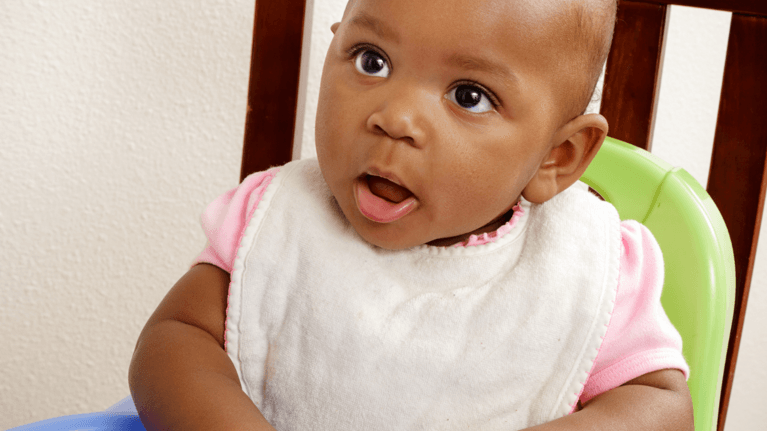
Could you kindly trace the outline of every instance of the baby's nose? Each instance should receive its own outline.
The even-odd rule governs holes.
[[[374,133],[384,133],[393,139],[405,141],[412,146],[421,148],[425,142],[425,131],[428,127],[428,117],[425,112],[429,108],[423,97],[418,97],[418,90],[390,92],[385,100],[371,113],[367,120],[367,129]]]

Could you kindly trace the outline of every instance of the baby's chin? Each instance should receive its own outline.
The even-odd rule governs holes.
[[[464,236],[440,238],[426,237],[422,235],[416,235],[409,233],[404,233],[396,229],[388,229],[394,226],[376,226],[377,229],[355,228],[355,231],[368,243],[380,248],[394,251],[399,250],[404,250],[424,245],[438,247],[449,247],[462,241]],[[464,237],[468,238],[468,234]]]
[[[414,238],[409,235],[397,234],[389,234],[385,232],[386,229],[375,230],[377,232],[371,232],[364,229],[355,229],[360,236],[368,243],[383,249],[395,251],[398,250],[403,250],[423,245],[429,242],[419,238]]]

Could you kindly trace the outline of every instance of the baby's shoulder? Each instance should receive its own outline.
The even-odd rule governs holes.
[[[195,263],[209,263],[231,272],[234,259],[242,235],[265,192],[280,169],[279,167],[265,171],[254,173],[245,178],[242,183],[222,194],[210,203],[201,215],[201,225],[209,243],[201,254],[195,259]]]
[[[615,302],[609,325],[590,375],[580,399],[583,403],[598,395],[647,373],[669,368],[679,369],[688,377],[689,369],[682,354],[682,338],[666,315],[660,300],[664,281],[664,270],[663,259],[659,245],[648,228],[637,221],[628,220],[620,222],[621,240],[621,251],[619,277]]]
[[[621,252],[619,269],[619,294],[624,297],[633,297],[637,295],[652,298],[659,297],[663,285],[664,273],[664,268],[662,252],[652,232],[644,225],[634,220],[625,220],[620,223],[621,241]]]

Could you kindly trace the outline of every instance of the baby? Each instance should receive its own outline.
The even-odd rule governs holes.
[[[601,115],[584,113],[609,49],[616,8],[614,0],[351,0],[338,24],[324,65],[316,125],[317,160],[298,161],[251,176],[209,206],[202,219],[210,243],[187,274],[172,289],[149,320],[138,341],[130,369],[130,385],[134,401],[146,429],[297,430],[413,430],[417,429],[544,430],[676,430],[693,428],[691,399],[685,381],[689,371],[681,353],[681,340],[660,306],[663,268],[659,247],[648,230],[635,221],[620,221],[614,207],[573,186],[604,141],[609,126]]]

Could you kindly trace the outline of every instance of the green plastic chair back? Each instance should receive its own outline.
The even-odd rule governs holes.
[[[733,251],[729,235],[721,215],[710,196],[690,174],[681,168],[675,168],[647,151],[612,138],[608,138],[581,179],[617,209],[621,220],[633,219],[642,223],[653,233],[661,248],[665,264],[665,275],[662,302],[664,309],[683,338],[683,352],[690,368],[688,383],[692,397],[696,430],[707,431],[716,429],[724,366],[734,307],[735,275]]]

